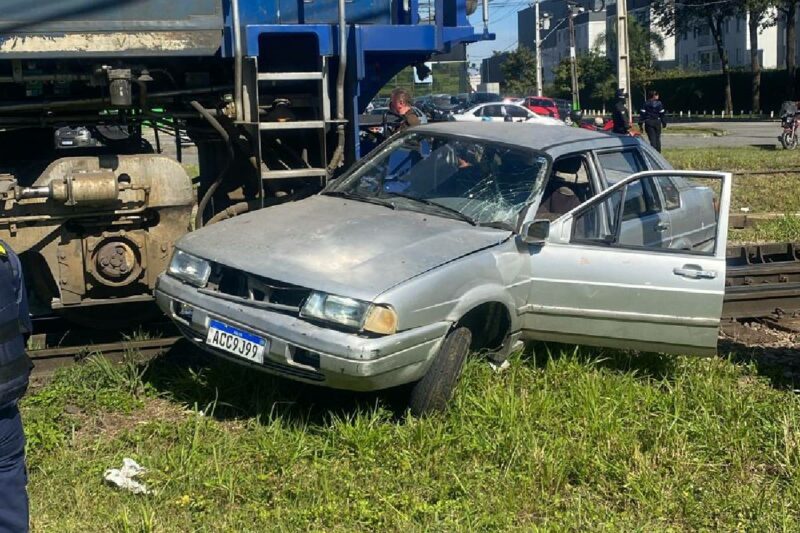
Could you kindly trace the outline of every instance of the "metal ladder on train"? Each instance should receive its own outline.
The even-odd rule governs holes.
[[[243,97],[244,125],[248,128],[258,147],[257,155],[261,173],[262,181],[276,179],[315,177],[326,181],[329,172],[326,165],[314,166],[308,163],[308,158],[303,158],[305,166],[298,168],[267,168],[263,161],[263,141],[266,136],[277,138],[280,133],[298,132],[311,130],[317,133],[319,153],[314,160],[327,163],[327,154],[326,139],[329,128],[338,122],[331,117],[328,71],[329,58],[321,55],[319,70],[313,71],[283,72],[259,72],[256,57],[245,57],[243,67]],[[276,87],[297,82],[316,82],[317,94],[316,102],[311,105],[317,115],[314,119],[282,121],[264,121],[262,115],[265,105],[260,101],[259,90],[264,84],[271,84]]]

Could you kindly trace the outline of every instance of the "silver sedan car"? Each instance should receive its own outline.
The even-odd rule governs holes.
[[[244,215],[191,233],[178,243],[168,271],[160,277],[156,291],[157,302],[191,341],[212,354],[295,380],[342,389],[373,390],[409,384],[411,412],[421,414],[445,408],[468,354],[481,353],[501,363],[522,340],[544,340],[665,352],[700,353],[715,351],[724,289],[726,236],[731,177],[729,173],[676,171],[646,145],[633,138],[569,128],[531,128],[521,124],[447,123],[411,129],[391,139],[316,196]]]

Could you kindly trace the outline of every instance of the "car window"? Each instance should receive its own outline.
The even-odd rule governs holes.
[[[520,107],[512,105],[508,105],[510,106],[506,106],[506,114],[514,118],[528,118],[530,115],[528,111]]]
[[[390,203],[398,209],[414,210],[447,216],[456,211],[480,223],[501,222],[513,228],[523,207],[541,191],[548,166],[546,158],[539,153],[483,140],[466,139],[454,136],[438,134],[409,133],[395,140],[377,154],[371,155],[348,176],[334,182],[323,193],[341,193],[356,198],[367,198]]]
[[[683,207],[672,211],[668,219],[646,216],[658,213],[658,198],[655,194],[655,182],[653,177],[646,176],[631,182],[610,194],[595,201],[591,201],[574,216],[571,242],[576,243],[629,248],[644,248],[654,251],[682,250],[711,256],[716,249],[717,226],[721,180],[715,177],[700,176],[689,179],[670,176],[670,180],[680,193]]]
[[[624,221],[651,215],[661,211],[661,206],[652,178],[645,178],[631,183],[627,188],[622,216]]]
[[[635,173],[646,170],[643,163],[635,150],[621,150],[597,153],[598,161],[604,172],[607,180],[609,184],[613,184]]]
[[[664,199],[665,209],[670,210],[678,209],[681,205],[680,198],[680,193],[672,179],[667,176],[661,176],[656,178],[660,190]]]
[[[478,117],[483,116],[484,108],[482,107],[478,107],[478,108],[474,110],[473,115]]]
[[[483,116],[490,117],[503,117],[503,109],[502,111],[503,105],[488,105],[483,108]]]

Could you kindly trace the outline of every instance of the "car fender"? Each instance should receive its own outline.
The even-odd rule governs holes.
[[[447,316],[446,320],[453,323],[457,323],[462,318],[469,312],[474,309],[483,304],[490,303],[500,303],[507,309],[511,324],[510,330],[515,331],[519,329],[518,316],[516,305],[507,288],[497,283],[486,283],[472,288],[462,295],[457,304],[452,308]]]

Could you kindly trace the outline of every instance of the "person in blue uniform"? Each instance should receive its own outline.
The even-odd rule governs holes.
[[[32,364],[26,352],[26,344],[32,328],[20,261],[8,245],[0,240],[0,533],[28,532],[28,516],[27,477],[24,452],[25,442],[20,414],[17,403],[27,389]]]
[[[658,92],[654,90],[650,90],[648,95],[648,99],[640,110],[639,126],[647,135],[651,145],[659,152],[661,152],[661,140],[662,128],[666,127],[666,114]]]

